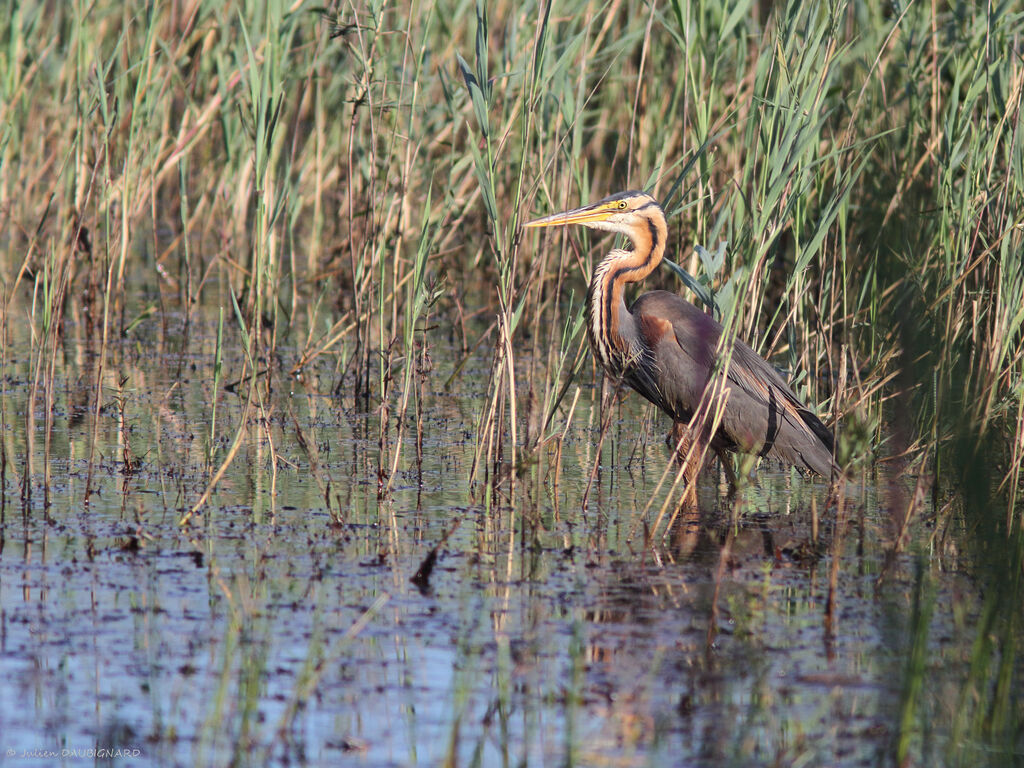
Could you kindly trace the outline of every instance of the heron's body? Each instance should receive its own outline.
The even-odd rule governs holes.
[[[586,207],[532,221],[525,226],[552,226],[574,224],[625,234],[632,242],[633,250],[612,250],[593,272],[588,293],[588,335],[596,358],[612,379],[625,382],[674,419],[674,439],[681,440],[680,455],[692,440],[706,443],[717,452],[726,450],[771,457],[828,477],[839,472],[833,457],[833,435],[811,411],[803,406],[774,368],[738,339],[727,349],[719,349],[723,328],[711,317],[672,292],[654,291],[642,295],[627,309],[624,297],[624,286],[646,278],[664,258],[668,228],[663,211],[654,199],[641,191],[617,194]],[[709,391],[723,369],[727,372],[723,389],[726,398],[717,432],[709,434],[710,415],[698,435],[687,435],[684,429],[698,409],[713,412]],[[722,357],[728,357],[728,366],[718,364]],[[696,469],[686,477],[692,482]]]

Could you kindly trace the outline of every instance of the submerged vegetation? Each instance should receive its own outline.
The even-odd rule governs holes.
[[[581,506],[588,505],[604,464],[629,462],[633,448],[609,437],[622,406],[588,356],[581,312],[587,277],[610,243],[601,236],[523,233],[521,222],[626,189],[647,189],[669,213],[673,257],[704,283],[728,327],[788,373],[793,389],[837,429],[841,462],[884,500],[886,557],[906,556],[912,526],[935,531],[917,551],[911,610],[901,620],[904,665],[886,753],[903,765],[940,752],[931,728],[949,731],[941,760],[971,765],[981,751],[1012,764],[1020,755],[1024,475],[1024,13],[1012,3],[717,2],[469,2],[313,6],[297,2],[8,3],[0,19],[0,268],[4,368],[0,470],[4,526],[17,515],[49,520],[60,454],[58,403],[92,431],[76,502],[88,506],[106,460],[95,448],[115,416],[119,471],[129,477],[147,457],[135,453],[123,360],[139,353],[141,333],[185,354],[202,334],[203,307],[217,307],[209,410],[189,436],[197,469],[176,473],[168,502],[185,537],[201,543],[207,514],[234,462],[256,462],[271,493],[288,462],[274,415],[287,411],[294,441],[333,523],[345,526],[353,506],[325,466],[312,412],[300,414],[278,396],[294,388],[331,392],[345,413],[375,413],[368,495],[382,504],[437,440],[425,415],[438,391],[457,392],[474,359],[487,356],[487,387],[466,408],[473,462],[451,485],[526,546],[558,500],[565,439],[584,420],[595,436]],[[976,640],[950,712],[922,698],[938,563],[946,538],[956,538],[964,567],[983,585]],[[661,466],[634,514],[657,530],[674,500],[672,467]],[[65,401],[83,355],[91,360],[81,403]],[[683,291],[667,269],[646,284]],[[310,661],[301,685],[314,687],[323,669]],[[231,615],[231,637],[243,634],[241,609]],[[644,440],[659,441],[656,416]]]

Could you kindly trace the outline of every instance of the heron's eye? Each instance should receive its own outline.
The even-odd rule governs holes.
[[[627,201],[623,200],[620,200],[618,204],[618,209],[623,210],[627,208]]]

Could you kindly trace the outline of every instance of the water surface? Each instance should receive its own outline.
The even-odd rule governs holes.
[[[597,456],[599,394],[588,373],[559,458],[521,466],[515,482],[470,481],[491,356],[486,344],[447,388],[453,362],[439,349],[421,388],[422,459],[417,457],[415,415],[398,432],[397,393],[381,409],[380,396],[354,397],[336,356],[322,355],[291,379],[299,342],[286,341],[268,361],[271,385],[226,473],[199,514],[179,525],[229,451],[244,407],[245,382],[229,388],[242,357],[227,347],[220,388],[213,388],[217,321],[213,314],[156,315],[110,345],[106,358],[69,320],[53,379],[53,426],[48,447],[42,394],[29,408],[34,352],[13,327],[4,368],[4,498],[0,566],[0,759],[11,766],[98,763],[124,765],[874,765],[888,761],[898,725],[922,562],[933,584],[927,626],[927,716],[939,723],[954,720],[959,680],[970,657],[973,591],[944,532],[917,521],[893,558],[892,487],[911,488],[914,478],[860,477],[847,488],[841,517],[820,482],[767,465],[735,504],[711,474],[702,481],[700,512],[648,531],[669,492],[658,483],[667,464],[663,421],[634,395],[617,408],[585,506],[583,501]],[[949,736],[940,726],[913,742],[922,760],[941,753]],[[411,579],[435,545],[439,556],[427,580],[415,585]],[[97,417],[91,406],[98,376],[103,405]],[[830,577],[837,552],[836,590],[829,614]]]

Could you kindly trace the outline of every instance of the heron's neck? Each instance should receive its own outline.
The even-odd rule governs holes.
[[[623,295],[625,284],[643,280],[657,267],[664,255],[667,233],[665,223],[651,219],[647,231],[630,233],[635,248],[629,251],[618,249],[611,251],[594,271],[588,292],[589,308],[588,329],[593,350],[599,361],[610,373],[618,374],[634,352],[638,335],[634,319],[626,307]]]

